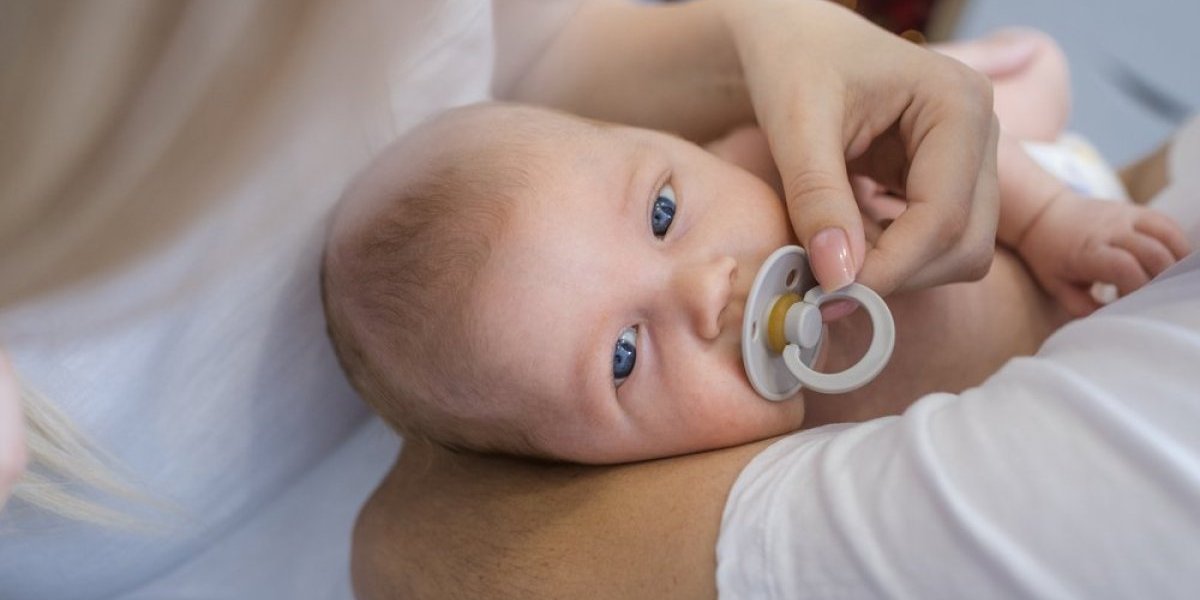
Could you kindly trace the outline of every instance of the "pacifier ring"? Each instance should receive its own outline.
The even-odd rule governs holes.
[[[826,294],[817,284],[808,264],[806,252],[798,246],[785,246],[771,254],[757,273],[746,303],[742,334],[743,363],[752,386],[762,397],[776,401],[792,398],[803,387],[825,393],[843,393],[863,386],[879,374],[890,358],[894,346],[895,330],[891,314],[883,300],[875,292],[860,284],[853,284]],[[837,373],[819,373],[811,365],[820,354],[827,329],[823,324],[819,307],[826,302],[841,299],[853,300],[864,308],[872,321],[873,337],[867,352],[854,366]]]

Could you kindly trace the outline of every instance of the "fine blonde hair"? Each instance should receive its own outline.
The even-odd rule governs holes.
[[[11,371],[18,389],[24,419],[28,464],[13,489],[13,498],[29,505],[69,519],[122,528],[140,528],[145,524],[123,511],[108,506],[80,492],[77,485],[115,499],[144,503],[148,499],[136,490],[119,475],[115,462],[89,441],[57,407],[23,381],[20,376]]]
[[[527,455],[538,454],[514,411],[505,410],[504,399],[483,367],[478,340],[481,334],[471,317],[480,299],[475,282],[519,197],[532,189],[526,166],[537,162],[536,143],[546,121],[544,111],[495,104],[456,109],[427,122],[380,157],[345,193],[332,226],[322,265],[322,296],[329,335],[343,369],[360,396],[395,429],[407,437],[420,437],[452,447]]]
[[[292,133],[276,111],[295,103],[288,99],[311,83],[306,66],[318,52],[322,62],[336,61],[345,73],[372,74],[395,54],[377,46],[391,11],[343,10],[342,3],[301,0],[286,2],[76,2],[60,0],[19,0],[0,3],[0,144],[0,307],[7,307],[110,274],[170,242],[227,194],[216,183],[245,175],[268,144],[290,140]],[[14,489],[14,499],[70,518],[106,524],[124,523],[124,518],[90,499],[95,491],[122,498],[138,497],[112,460],[92,444],[50,400],[18,380],[27,438],[28,468]],[[342,84],[369,97],[376,82],[348,76]],[[130,227],[148,214],[156,215],[147,226]],[[237,131],[240,144],[230,144],[231,131]]]

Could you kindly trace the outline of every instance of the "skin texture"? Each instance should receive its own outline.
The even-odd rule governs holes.
[[[482,597],[695,598],[715,595],[711,578],[695,576],[710,570],[715,528],[691,527],[693,521],[717,523],[729,484],[740,468],[740,460],[711,464],[711,453],[612,468],[534,463],[516,459],[455,453],[419,440],[410,440],[399,463],[363,512],[358,523],[353,564],[356,593],[363,598],[415,598]],[[558,160],[539,165],[552,176],[531,187],[542,190],[517,216],[512,237],[533,240],[534,252],[525,252],[510,239],[497,243],[494,275],[517,273],[488,285],[480,296],[507,301],[480,307],[501,319],[490,326],[550,344],[572,341],[571,326],[591,323],[595,318],[539,319],[527,323],[510,320],[564,308],[586,314],[597,311],[618,316],[613,304],[629,306],[636,290],[610,283],[642,280],[639,267],[656,265],[661,271],[648,273],[649,301],[661,298],[686,319],[653,324],[674,330],[663,334],[683,339],[691,358],[729,374],[729,342],[724,320],[736,318],[737,306],[722,318],[721,297],[692,291],[696,286],[725,289],[726,309],[734,294],[744,296],[748,268],[729,276],[713,254],[697,256],[686,239],[657,240],[649,234],[647,203],[667,170],[679,189],[678,232],[692,219],[690,235],[712,235],[725,244],[703,245],[707,249],[748,245],[741,227],[712,232],[712,225],[748,219],[766,235],[753,241],[751,261],[762,262],[758,246],[789,241],[782,203],[756,179],[675,138],[650,132],[572,123],[577,139],[554,144]],[[590,346],[582,343],[548,347],[523,339],[514,347],[536,349],[537,360],[514,362],[537,367],[509,375],[536,383],[529,387],[581,386],[574,381],[545,381],[556,369],[550,360]],[[655,374],[647,365],[621,387],[622,401],[651,400]],[[601,379],[611,394],[611,347],[625,319],[616,318],[601,343]],[[803,402],[770,405],[754,399],[752,407],[783,409],[769,420],[785,423],[803,417]],[[630,189],[640,189],[630,216],[611,210]],[[749,459],[757,446],[743,446],[724,457]],[[619,235],[624,248],[593,245]],[[582,400],[576,394],[552,395],[547,400]],[[746,391],[723,387],[740,404]],[[696,332],[721,326],[714,340]],[[653,536],[639,536],[648,521],[655,523]],[[721,397],[693,388],[687,391],[718,401]],[[677,507],[665,520],[656,514],[663,507]],[[668,485],[642,486],[636,483],[644,478]],[[564,570],[549,567],[565,560],[574,565]],[[572,542],[578,535],[591,541],[581,546]],[[417,545],[393,544],[396,539],[413,540]],[[682,548],[686,551],[663,553],[663,547]],[[600,289],[578,290],[595,281]],[[422,574],[418,577],[392,577],[398,573]],[[451,513],[464,518],[444,520]]]
[[[835,289],[855,279],[883,294],[983,276],[988,266],[996,225],[997,190],[989,185],[995,176],[994,142],[999,129],[990,110],[992,89],[985,78],[961,64],[914,45],[889,47],[895,37],[876,29],[849,27],[856,16],[833,3],[779,2],[752,3],[757,10],[740,9],[729,21],[744,60],[755,110],[780,170],[791,221],[803,245],[810,250],[814,273],[826,289]],[[865,248],[865,231],[846,178],[846,174],[868,176],[892,189],[902,190],[909,207],[869,250]],[[885,94],[872,82],[893,79],[902,62],[924,63],[931,71],[910,81],[958,87],[965,95],[955,98],[930,96],[915,85],[901,85]],[[975,135],[979,145],[952,156],[933,149],[948,143],[957,135]],[[804,41],[801,53],[790,52],[793,38]],[[780,72],[798,72],[799,82],[780,78]],[[794,61],[794,56],[819,56],[820,62]],[[845,150],[840,154],[823,150],[836,142]],[[829,96],[829,89],[844,93],[841,98]],[[968,177],[949,177],[955,171]]]
[[[454,454],[425,444],[408,444],[398,464],[360,514],[355,533],[351,572],[360,599],[408,598],[664,598],[697,599],[715,597],[713,548],[725,496],[742,466],[766,444],[758,443],[732,449],[617,467],[549,466],[504,458]]]
[[[689,139],[703,142],[754,120],[764,129],[781,174],[791,222],[802,243],[812,251],[815,275],[825,288],[837,288],[856,278],[881,293],[980,278],[989,266],[996,225],[995,141],[999,130],[991,111],[991,88],[986,79],[960,63],[901,40],[869,24],[845,8],[828,2],[706,0],[648,6],[616,0],[586,1],[541,58],[506,93],[506,98],[552,106],[602,120],[675,131]],[[846,177],[847,169],[905,191],[910,208],[867,254],[864,225]]]
[[[1032,306],[1050,316],[1054,307],[1043,305],[1037,289],[1015,274],[1020,269],[1008,256],[992,264],[1000,273],[978,284],[950,285],[888,299],[897,317],[897,351],[882,376],[861,390],[834,398],[804,391],[788,403],[763,402],[746,381],[739,352],[741,311],[755,273],[768,253],[792,240],[781,201],[766,183],[735,164],[759,173],[771,170],[760,135],[741,129],[713,147],[727,160],[675,137],[640,129],[595,125],[557,114],[513,106],[487,106],[474,109],[469,122],[485,119],[493,124],[477,143],[498,145],[518,134],[505,128],[536,126],[541,132],[538,167],[528,172],[529,190],[516,204],[476,284],[472,312],[484,346],[476,363],[489,382],[490,404],[517,412],[505,421],[520,423],[544,455],[580,463],[629,462],[729,446],[797,430],[805,420],[805,398],[812,397],[819,407],[808,424],[868,418],[896,412],[925,392],[961,390],[980,381],[1012,355],[1030,354],[1059,321],[1026,319],[1018,312]],[[864,352],[872,333],[865,313],[830,323],[827,371],[848,368]],[[623,331],[636,330],[637,360],[633,373],[616,388],[613,379],[613,347]],[[650,229],[651,204],[669,188],[677,211],[661,240]],[[971,339],[1001,340],[962,354],[967,330]],[[882,227],[868,228],[868,244],[880,238]]]
[[[483,596],[502,598],[608,597],[617,598],[698,598],[714,596],[714,547],[725,496],[739,471],[770,440],[716,451],[613,467],[555,465],[450,451],[432,444],[410,439],[396,466],[363,510],[356,527],[353,564],[356,592],[363,598],[465,598]],[[889,296],[897,325],[897,352],[878,380],[855,394],[837,397],[807,395],[805,424],[812,425],[898,413],[918,396],[936,389],[959,390],[979,382],[1012,355],[1031,353],[1065,318],[1060,309],[1036,286],[1015,257],[1002,251],[984,280]],[[831,324],[830,369],[856,359],[869,337],[869,323],[860,312]],[[681,190],[679,217],[688,210]],[[996,340],[994,344],[977,344],[978,339]],[[587,137],[589,149],[600,143]]]
[[[459,452],[409,439],[395,466],[360,512],[354,533],[352,577],[359,598],[560,598],[564,597],[684,599],[715,598],[715,545],[726,495],[743,466],[774,439],[725,449],[614,467],[555,465]],[[1057,303],[1039,288],[1017,258],[1001,250],[986,278],[977,284],[954,285],[888,298],[898,317],[897,345],[923,345],[941,350],[931,357],[898,351],[880,379],[849,398],[807,397],[806,424],[861,420],[871,416],[898,412],[927,389],[905,387],[920,379],[942,378],[946,389],[962,389],[980,380],[1006,359],[1003,353],[1033,349],[1065,317]],[[1011,344],[1001,348],[953,341],[947,323],[967,327],[962,336],[1004,334]],[[1161,172],[1167,153],[1161,150],[1126,170],[1128,174]],[[1154,194],[1164,182],[1126,177],[1125,185]],[[922,378],[900,377],[905,360],[921,364]],[[971,352],[984,352],[973,372],[957,368]],[[856,315],[834,325],[847,328],[836,336],[852,335]]]
[[[768,441],[668,459],[610,467],[541,464],[513,459],[453,453],[437,446],[414,442],[406,446],[395,468],[361,512],[356,529],[353,561],[356,590],[361,598],[468,598],[483,595],[498,598],[702,598],[715,596],[713,551],[725,497],[740,470]],[[896,357],[877,381],[853,396],[832,398],[807,396],[807,425],[898,412],[930,388],[959,389],[977,383],[1015,353],[1031,352],[1064,317],[1056,304],[1036,287],[1017,259],[1002,251],[985,280],[974,284],[950,285],[888,298],[898,323]],[[848,351],[864,332],[858,313],[836,323],[835,340],[849,339]],[[967,342],[974,336],[1003,337],[1004,343],[990,344]]]
[[[804,402],[763,403],[744,377],[738,344],[741,311],[751,282],[767,253],[794,241],[780,200],[786,190],[761,128],[741,127],[703,150],[676,138],[640,129],[590,125],[550,113],[529,110],[519,119],[503,118],[517,107],[483,108],[488,127],[462,125],[480,144],[501,145],[521,132],[503,129],[538,124],[544,134],[530,183],[479,282],[474,311],[489,348],[481,353],[497,404],[517,407],[521,414],[506,421],[522,423],[544,455],[583,463],[613,463],[656,458],[742,443],[797,429],[804,418]],[[1009,30],[979,41],[942,47],[938,50],[991,71],[1011,130],[1046,140],[1055,138],[1068,109],[1065,60],[1052,41],[1037,33]],[[953,381],[953,372],[929,374],[924,356],[956,335],[922,318],[901,323],[900,335],[922,351],[894,360],[892,371],[911,374],[893,383],[878,382],[856,393],[856,407],[874,406],[881,390],[897,385],[910,391],[960,390],[1011,353],[1001,344],[996,355],[959,371],[964,377]],[[870,341],[870,328],[864,315],[833,328],[835,370],[852,365]],[[631,376],[614,391],[612,383],[612,347],[622,332],[636,333],[637,363]],[[1002,164],[1007,180],[1027,180],[1039,175],[1061,188],[1015,145]],[[666,192],[678,209],[669,231],[658,240],[649,227],[653,201]],[[901,220],[905,204],[877,190],[858,200],[875,204],[877,216]],[[1030,238],[1060,247],[1080,229],[1070,222],[1056,222]],[[1000,222],[1041,198],[1026,189],[1009,189]],[[1035,267],[1063,258],[1060,252],[1025,254]],[[871,248],[887,234],[868,219],[866,231]],[[1021,322],[1006,313],[977,315],[993,322]],[[1026,109],[1031,97],[1049,109],[1035,113]],[[958,307],[950,305],[936,312],[953,313]],[[835,307],[825,317],[842,317]],[[1030,292],[1013,288],[1014,297]],[[937,293],[926,301],[942,302]]]
[[[682,139],[649,130],[593,124],[544,111],[497,105],[480,110],[528,113],[507,123],[560,120],[540,142],[542,160],[529,172],[530,191],[517,201],[477,281],[473,317],[482,332],[481,372],[491,375],[496,400],[520,411],[518,418],[548,455],[576,462],[613,463],[686,453],[770,437],[799,427],[804,417],[803,402],[766,403],[755,393],[744,375],[740,350],[742,311],[753,277],[768,254],[793,241],[782,202],[762,180]],[[616,386],[613,353],[621,332],[636,334],[636,359],[632,373]],[[651,228],[652,205],[666,194],[674,199],[675,214],[661,239]],[[493,129],[485,143],[501,144],[513,134]]]

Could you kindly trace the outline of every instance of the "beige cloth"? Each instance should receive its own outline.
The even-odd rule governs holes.
[[[119,462],[142,490],[181,508],[153,535],[99,529],[49,518],[14,500],[0,515],[0,594],[6,598],[185,597],[289,598],[348,597],[349,532],[355,510],[384,469],[396,442],[362,443],[383,436],[344,382],[325,337],[317,286],[317,269],[327,214],[348,181],[385,143],[439,109],[487,98],[496,55],[510,79],[539,54],[574,6],[569,2],[511,0],[497,4],[501,29],[519,34],[494,49],[492,5],[478,0],[232,1],[27,1],[0,4],[0,259],[0,344],[7,347],[19,372]]]

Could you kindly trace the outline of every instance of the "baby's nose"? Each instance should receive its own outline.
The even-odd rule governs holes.
[[[734,282],[737,274],[737,260],[728,256],[721,256],[682,268],[676,279],[677,289],[676,299],[683,304],[694,329],[704,339],[714,339],[721,333],[722,327],[720,319],[721,314],[731,301]]]

